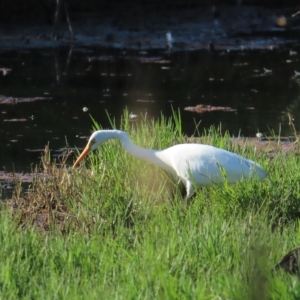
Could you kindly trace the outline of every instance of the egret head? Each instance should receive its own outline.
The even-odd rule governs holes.
[[[106,135],[104,131],[97,131],[93,133],[89,139],[87,145],[78,158],[75,162],[73,166],[74,169],[90,152],[94,150],[100,145],[107,139]]]

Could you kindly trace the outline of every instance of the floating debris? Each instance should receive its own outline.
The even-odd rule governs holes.
[[[160,57],[153,57],[147,58],[141,57],[136,59],[141,63],[146,63],[163,64],[167,64],[171,63],[171,60],[166,60]]]
[[[42,152],[45,150],[43,149],[25,149],[25,151],[30,152]],[[52,151],[52,149],[49,149],[49,151]]]
[[[89,109],[87,107],[83,107],[83,110],[82,108],[83,112],[87,112]]]
[[[145,103],[152,103],[156,101],[154,100],[152,100],[140,99],[135,100],[138,102]]]
[[[11,72],[11,69],[7,68],[0,68],[0,72],[4,73],[3,74],[3,76],[5,76]]]
[[[92,57],[88,57],[88,61],[90,62],[95,61],[115,61],[116,59],[115,57],[111,56],[94,56]]]
[[[6,189],[10,189],[14,188],[15,182],[32,182],[34,178],[40,177],[44,176],[40,173],[8,173],[4,171],[0,171],[0,181],[6,181],[4,186],[5,186]]]
[[[298,11],[291,16],[294,17],[298,15],[299,13],[300,15],[300,10]]]
[[[255,77],[268,76],[273,74],[273,71],[270,69],[263,68],[264,70],[263,72],[258,74],[259,75],[255,75],[252,77]],[[258,70],[254,70],[254,72],[261,72]]]
[[[101,76],[106,77],[110,76],[111,77],[117,77],[115,76],[124,77],[129,77],[133,75],[130,73],[119,74],[113,73],[101,73]]]
[[[28,120],[24,118],[16,119],[18,118],[16,118],[14,119],[5,119],[2,121],[7,122],[24,122]]]
[[[138,115],[131,113],[129,115],[129,119],[132,121],[138,118]]]
[[[184,110],[194,112],[201,113],[217,111],[234,112],[235,112],[238,110],[231,107],[214,106],[208,105],[199,104],[194,107],[185,107]]]
[[[7,97],[3,95],[0,95],[0,104],[9,104],[14,105],[20,103],[32,102],[42,100],[50,100],[53,98],[51,97],[39,97],[23,98]]]
[[[264,72],[267,73],[272,73],[272,70],[264,68]]]
[[[114,77],[118,75],[114,73],[101,73],[101,76],[105,76],[103,77],[108,76]]]
[[[296,77],[299,76],[300,76],[300,72],[296,71],[294,71]]]
[[[9,182],[7,183],[3,185],[2,184],[2,189],[11,190],[15,188],[15,184],[11,182]]]
[[[234,63],[233,66],[247,66],[250,64],[246,62],[243,63]]]

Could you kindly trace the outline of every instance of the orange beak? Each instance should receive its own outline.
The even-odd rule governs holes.
[[[75,162],[73,166],[74,169],[88,154],[91,150],[91,148],[90,143],[88,144],[87,145],[83,151]]]

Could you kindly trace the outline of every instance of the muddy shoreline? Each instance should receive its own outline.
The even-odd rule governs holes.
[[[288,156],[291,152],[295,153],[299,153],[299,149],[298,140],[296,140],[295,137],[282,137],[277,139],[275,138],[268,139],[266,138],[258,139],[260,138],[235,138],[231,139],[232,145],[238,145],[242,147],[246,146],[253,149],[257,154],[262,153],[266,154],[271,158],[275,156],[279,153],[282,153]],[[27,183],[31,183],[34,179],[43,177],[43,172],[23,173],[16,173],[10,172],[0,171],[0,183],[2,183],[2,189],[6,189],[9,190],[14,188],[14,184],[18,182]],[[188,138],[188,142],[199,142],[197,138]],[[39,150],[42,152],[44,150]],[[298,139],[300,138],[298,135]]]
[[[270,8],[259,6],[224,6],[217,7],[217,15],[209,5],[192,9],[153,11],[149,11],[145,9],[103,13],[71,14],[71,20],[76,40],[71,41],[67,22],[61,22],[58,31],[53,40],[53,27],[42,20],[34,20],[25,24],[6,23],[1,26],[0,33],[0,51],[54,47],[72,45],[79,48],[92,47],[105,47],[115,49],[169,49],[169,43],[166,36],[167,32],[171,33],[171,51],[185,51],[206,49],[211,50],[226,50],[267,49],[271,50],[286,44],[299,43],[300,21],[300,15],[291,17],[297,11],[295,7]]]

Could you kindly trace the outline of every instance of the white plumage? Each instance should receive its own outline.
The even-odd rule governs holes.
[[[199,144],[179,144],[163,150],[154,150],[142,148],[132,143],[131,139],[125,132],[118,130],[100,130],[93,133],[90,138],[86,147],[72,167],[75,168],[90,151],[94,150],[104,142],[109,139],[116,139],[120,140],[124,148],[132,155],[140,159],[154,164],[162,168],[170,173],[186,186],[187,198],[191,197],[194,191],[194,185],[201,186],[207,186],[225,182],[232,183],[253,177],[257,177],[260,179],[266,178],[266,171],[258,164],[251,160],[242,157],[238,155],[222,149],[207,145]]]

